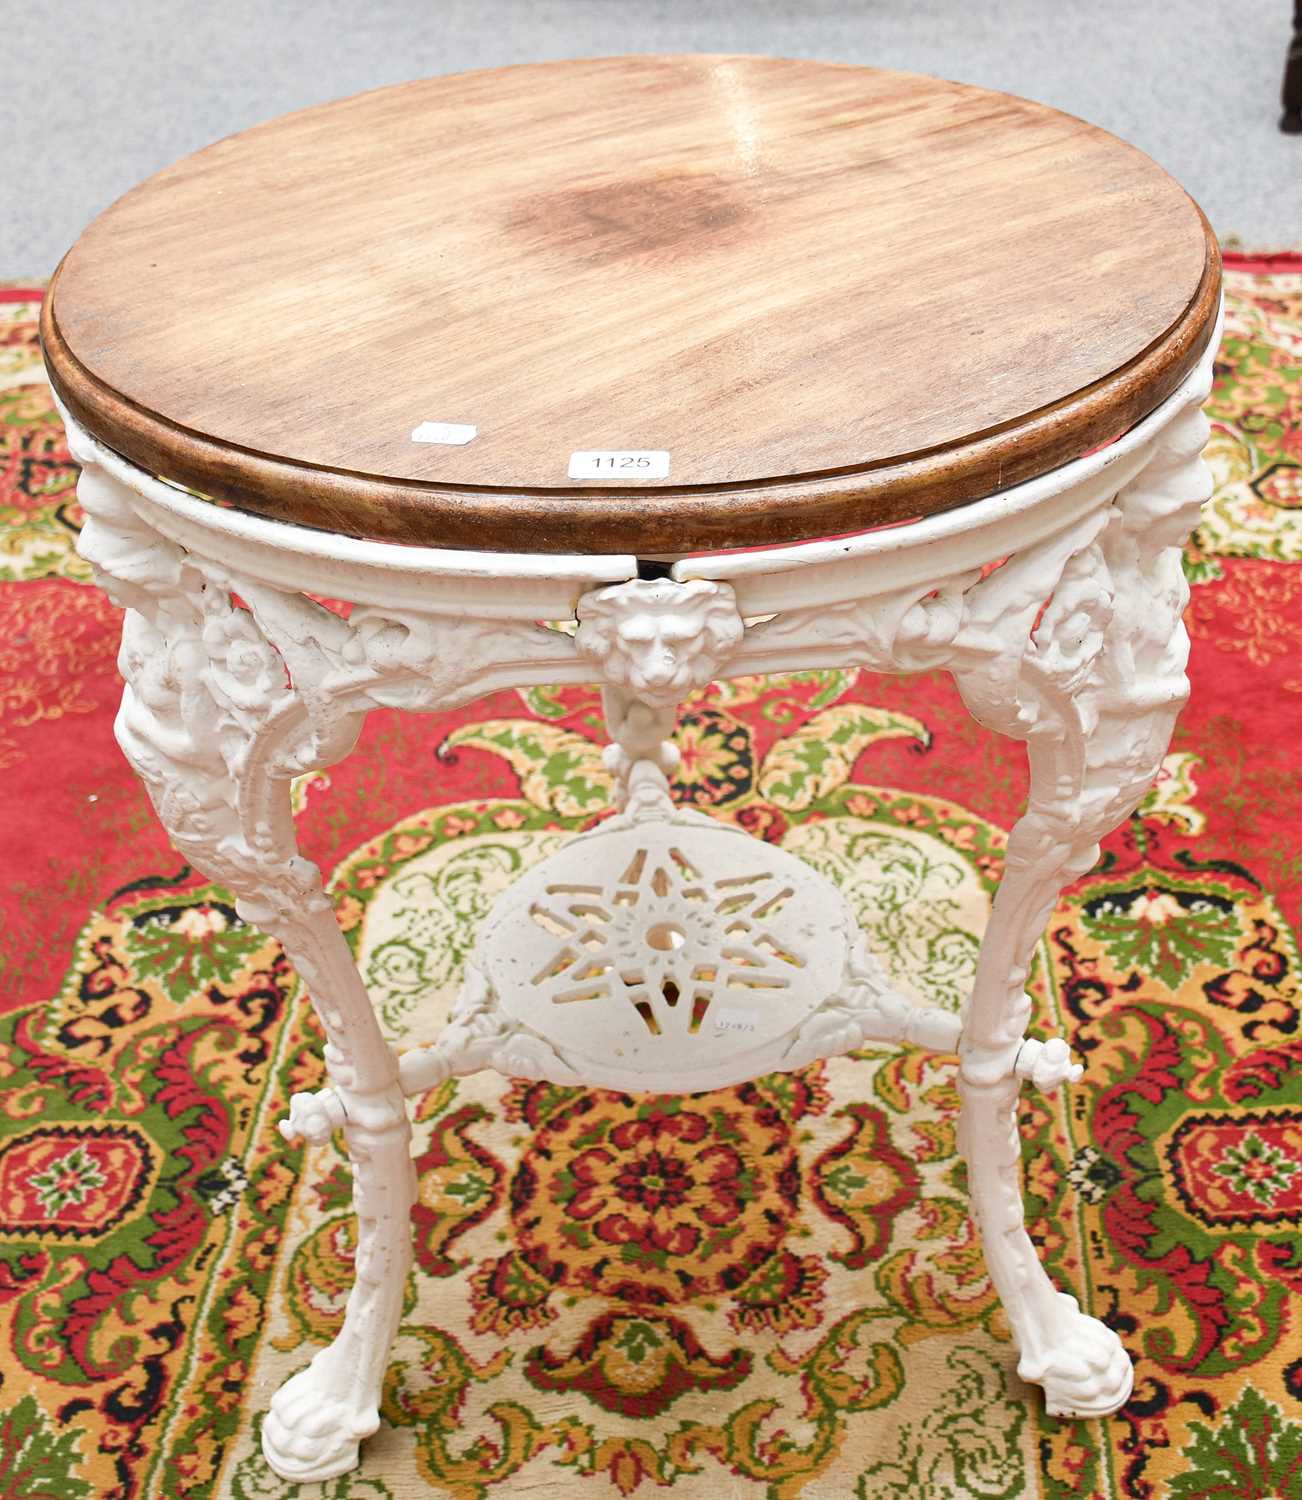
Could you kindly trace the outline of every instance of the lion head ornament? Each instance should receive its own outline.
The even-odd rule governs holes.
[[[668,579],[638,580],[597,589],[583,596],[579,603],[577,649],[597,663],[606,682],[626,688],[642,701],[661,708],[676,704],[694,689],[706,685],[741,642],[744,626],[730,585],[700,579],[679,583]]]

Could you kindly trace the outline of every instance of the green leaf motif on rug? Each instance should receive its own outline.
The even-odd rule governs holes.
[[[0,1421],[0,1500],[90,1500],[91,1486],[72,1472],[81,1465],[74,1432],[53,1433],[31,1394],[23,1397]]]
[[[1084,924],[1091,937],[1099,942],[1119,971],[1145,974],[1176,990],[1200,964],[1233,967],[1238,939],[1234,898],[1205,884],[1197,888],[1182,888],[1165,875],[1161,879],[1116,886],[1087,901],[1082,908]]]
[[[773,724],[786,723],[805,712],[821,710],[834,702],[856,681],[857,669],[813,668],[760,676],[752,675],[717,681],[704,691],[714,703],[724,706],[756,702],[764,719]],[[805,689],[812,689],[810,696],[802,701],[798,694]]]
[[[1140,819],[1161,821],[1190,836],[1201,834],[1206,828],[1206,815],[1194,805],[1199,789],[1194,773],[1203,763],[1202,757],[1188,752],[1174,752],[1165,756],[1156,779],[1136,811]]]
[[[634,1364],[642,1364],[650,1353],[662,1346],[664,1341],[658,1336],[651,1324],[638,1320],[633,1320],[627,1323],[622,1334],[615,1342],[615,1347],[623,1351]]]
[[[443,759],[462,746],[483,750],[504,758],[519,778],[522,795],[534,805],[567,817],[579,817],[600,811],[609,805],[614,781],[602,762],[603,747],[582,735],[551,724],[522,719],[496,719],[466,725],[451,732],[438,751]]]
[[[1206,413],[1214,420],[1211,435],[1203,456],[1211,471],[1215,488],[1189,546],[1194,556],[1211,569],[1207,578],[1220,577],[1215,557],[1246,557],[1286,562],[1302,561],[1302,518],[1297,505],[1298,485],[1302,482],[1291,396],[1302,376],[1302,367],[1266,345],[1229,337],[1220,354],[1226,373],[1219,377]],[[1190,582],[1205,581],[1195,573]]]
[[[856,759],[869,745],[887,738],[912,738],[929,747],[931,735],[921,721],[909,715],[864,704],[842,702],[812,717],[796,732],[774,744],[765,759],[759,787],[760,793],[787,811],[799,811],[845,784],[850,779]]]
[[[60,576],[85,581],[90,579],[90,566],[74,551],[78,525],[74,489],[78,472],[69,455],[60,422],[50,400],[49,388],[41,378],[39,361],[33,358],[29,365],[31,381],[0,389],[0,581],[13,582]],[[4,312],[0,312],[0,377],[17,378],[28,363],[28,350],[3,347]]]
[[[326,1176],[314,1185],[316,1200],[315,1208],[323,1213],[333,1213],[351,1208],[353,1196],[353,1183],[350,1165],[337,1161]]]
[[[127,946],[138,975],[158,981],[170,1001],[177,1004],[211,985],[230,985],[253,955],[266,945],[262,933],[242,922],[226,901],[202,900],[147,909],[135,917],[127,931]]]
[[[855,1500],[884,1500],[888,1496],[925,1496],[929,1500],[1011,1500],[1024,1494],[1026,1476],[1020,1436],[1025,1419],[1024,1407],[1007,1402],[1004,1376],[996,1363],[981,1350],[959,1346],[945,1361],[949,1378],[937,1391],[934,1404],[918,1423],[903,1423],[898,1429],[896,1455],[872,1463],[860,1476]]]
[[[491,1187],[481,1177],[474,1173],[469,1173],[464,1177],[445,1186],[447,1195],[459,1201],[467,1208],[473,1207],[491,1194]]]
[[[1189,1425],[1195,1439],[1182,1452],[1190,1468],[1174,1477],[1168,1494],[1174,1500],[1283,1500],[1302,1494],[1302,1424],[1286,1419],[1280,1409],[1249,1386],[1236,1404],[1228,1409],[1214,1429],[1197,1420]]]
[[[82,1145],[78,1145],[63,1158],[28,1179],[28,1183],[47,1212],[56,1215],[70,1205],[80,1205],[93,1189],[104,1185],[105,1179],[94,1160]]]
[[[989,899],[972,858],[992,846],[989,828],[972,821],[956,829],[943,822],[939,805],[920,797],[869,823],[844,815],[834,803],[823,818],[794,825],[783,841],[783,847],[805,860],[839,888],[891,979],[906,986],[925,974],[928,1001],[957,1011],[970,991]],[[852,791],[843,804],[849,809],[855,796]],[[934,837],[928,824],[938,828],[941,837]]]
[[[467,832],[429,842],[408,837],[411,853],[401,854],[402,829],[385,837],[384,875],[368,879],[368,888],[363,892],[357,868],[337,875],[355,897],[364,894],[369,901],[367,921],[353,931],[360,945],[356,956],[374,1006],[390,1036],[401,1037],[413,1014],[435,993],[453,994],[478,930],[499,891],[526,868],[556,847],[560,833],[536,831],[542,815],[521,803],[492,804],[484,819],[498,818],[509,826],[503,833],[490,822],[491,836],[475,832],[481,816],[466,817]],[[444,818],[445,831],[454,816]]]

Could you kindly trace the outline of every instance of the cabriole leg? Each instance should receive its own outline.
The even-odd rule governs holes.
[[[463,650],[468,627],[455,616],[414,616],[362,607],[343,620],[305,598],[229,572],[163,538],[136,514],[134,492],[105,469],[100,450],[72,425],[69,436],[83,469],[77,492],[88,518],[78,546],[102,588],[126,611],[119,665],[126,684],[115,730],[122,750],[141,778],[172,841],[193,866],[235,893],[240,917],[278,939],[309,992],[327,1037],[326,1061],[333,1087],[293,1099],[283,1134],[320,1141],[342,1127],[353,1168],[358,1234],[356,1277],[339,1335],[277,1393],[262,1429],[265,1457],[280,1475],[294,1481],[324,1481],[356,1465],[359,1441],[377,1428],[381,1383],[400,1312],[410,1254],[409,1212],[416,1186],[409,1151],[410,1129],[395,1055],[385,1042],[316,867],[298,853],[288,795],[293,776],[337,761],[352,748],[367,710],[380,704],[437,709],[469,697],[498,660],[566,666],[573,649],[565,638],[530,624],[500,622],[491,632],[494,651]]]
[[[1196,409],[1172,424],[1149,464],[1120,496],[1096,540],[1070,558],[1030,639],[1011,700],[996,669],[956,672],[966,700],[981,721],[1028,739],[1031,779],[1029,806],[1010,836],[1005,872],[982,949],[960,1046],[961,1144],[968,1166],[972,1203],[990,1270],[1020,1349],[1019,1375],[1044,1386],[1048,1412],[1061,1416],[1100,1416],[1116,1411],[1128,1397],[1134,1380],[1130,1361],[1115,1333],[1053,1287],[1025,1230],[1020,1183],[1019,1081],[1014,1071],[1032,1006],[1023,988],[1032,954],[1062,888],[1095,865],[1101,838],[1135,810],[1159,769],[1186,692],[1187,639],[1181,619],[1188,595],[1179,550],[1210,487],[1198,459],[1208,428]]]
[[[383,1038],[316,867],[298,854],[288,802],[289,778],[297,768],[338,759],[354,741],[361,715],[332,709],[325,694],[313,715],[286,677],[285,656],[270,643],[255,610],[237,607],[227,582],[139,523],[126,490],[96,469],[91,452],[78,489],[88,520],[80,544],[102,587],[127,610],[119,662],[126,684],[115,730],[122,750],[144,782],[168,835],[191,863],[235,892],[240,917],[278,938],[311,994],[328,1039],[327,1060],[334,1089],[297,1098],[287,1133],[321,1140],[343,1125],[354,1172],[354,1199],[359,1223],[355,1281],[340,1334],[276,1395],[262,1431],[264,1452],[275,1471],[292,1480],[325,1480],[356,1465],[359,1440],[377,1428],[380,1385],[399,1313],[410,1252],[409,1209],[414,1197],[408,1121],[394,1056]],[[338,633],[333,617],[308,613],[299,622],[300,649],[315,631],[327,641]],[[267,596],[261,609],[272,614],[288,606]],[[258,588],[244,583],[240,596],[258,602]],[[304,660],[300,677],[310,681],[311,663]]]
[[[315,865],[299,855],[288,793],[295,776],[335,763],[352,749],[369,709],[381,706],[429,711],[451,708],[505,681],[580,681],[571,638],[525,618],[467,613],[464,601],[431,592],[430,610],[357,603],[346,620],[289,587],[249,574],[175,543],[149,522],[174,523],[171,491],[103,449],[68,417],[69,445],[83,468],[77,494],[88,516],[78,546],[101,587],[126,613],[118,665],[126,682],[116,723],[118,742],[147,789],[160,821],[187,862],[235,892],[241,916],[278,939],[308,989],[327,1038],[326,1060],[333,1088],[294,1098],[282,1134],[321,1141],[342,1127],[353,1167],[357,1233],[356,1279],[339,1336],[277,1394],[263,1429],[263,1449],[274,1470],[292,1481],[324,1481],[356,1465],[360,1440],[378,1427],[380,1392],[411,1257],[410,1207],[415,1195],[408,1120],[396,1057],[387,1046]],[[190,516],[189,533],[204,536],[204,525]]]

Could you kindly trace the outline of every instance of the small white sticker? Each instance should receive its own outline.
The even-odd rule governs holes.
[[[597,450],[571,452],[568,475],[571,479],[639,480],[662,479],[668,477],[670,465],[670,453],[663,450]]]
[[[425,421],[411,431],[411,441],[418,443],[426,443],[462,446],[470,442],[477,434],[477,427],[473,425],[433,421]]]
[[[716,1032],[753,1032],[756,1028],[756,1017],[753,1011],[736,1008],[720,1008],[714,1014],[713,1018]]]

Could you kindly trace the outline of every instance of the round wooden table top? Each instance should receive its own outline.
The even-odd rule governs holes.
[[[260,513],[355,535],[488,550],[662,554],[841,534],[949,508],[1047,471],[1118,435],[1175,390],[1211,337],[1219,287],[1219,252],[1205,220],[1183,189],[1138,150],[1076,118],[1019,98],[911,74],[752,56],[661,56],[546,63],[423,80],[301,111],[226,139],[162,171],[103,212],[63,260],[46,301],[42,332],[51,379],[71,411],[96,436],[146,470]]]

